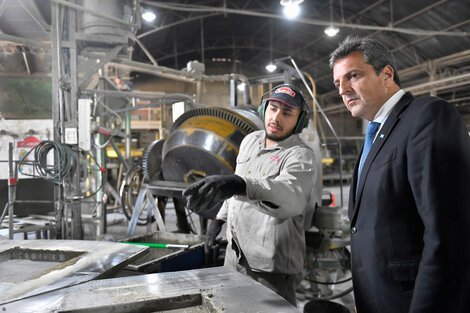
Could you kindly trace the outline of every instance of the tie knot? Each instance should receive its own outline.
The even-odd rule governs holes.
[[[370,122],[367,128],[366,136],[371,136],[375,135],[381,124],[377,122]]]

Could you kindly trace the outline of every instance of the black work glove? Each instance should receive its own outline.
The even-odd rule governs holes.
[[[185,189],[182,194],[187,200],[186,206],[191,210],[199,214],[207,212],[211,210],[215,206],[221,202],[226,200],[234,195],[244,194],[246,190],[246,182],[239,176],[231,174],[233,175],[215,175],[209,176],[197,182],[192,184]]]
[[[205,254],[209,254],[209,250],[213,248],[216,242],[216,238],[219,234],[221,231],[222,227],[225,222],[224,220],[216,219],[214,219],[209,225],[205,238],[204,247]]]

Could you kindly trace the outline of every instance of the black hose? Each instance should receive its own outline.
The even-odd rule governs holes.
[[[352,277],[346,279],[345,280],[333,282],[322,282],[313,280],[306,278],[304,279],[306,280],[313,283],[325,285],[332,285],[344,283],[352,280]]]
[[[71,147],[52,141],[42,141],[28,152],[19,163],[19,165],[29,164],[31,163],[26,161],[27,157],[30,153],[34,153],[34,160],[31,164],[40,177],[51,180],[57,184],[61,184],[64,178],[65,178],[72,174],[77,165],[77,159]],[[55,151],[57,163],[53,165],[47,165],[47,157],[50,151]],[[37,176],[24,173],[21,174],[31,176]]]

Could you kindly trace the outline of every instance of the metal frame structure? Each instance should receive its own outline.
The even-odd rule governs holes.
[[[128,39],[131,33],[136,31],[139,26],[131,21],[137,20],[136,16],[130,16],[131,22],[101,14],[99,9],[112,4],[108,1],[96,2],[95,10],[77,5],[73,2],[60,0],[52,0],[52,7],[52,88],[53,92],[52,103],[52,117],[54,125],[54,141],[79,147],[77,135],[79,126],[78,113],[78,102],[85,85],[91,77],[107,63],[126,53]],[[63,239],[68,238],[68,228],[67,223],[69,211],[71,215],[71,224],[70,235],[72,239],[83,239],[81,208],[81,196],[79,171],[75,171],[70,180],[55,186],[55,199],[56,223],[58,237]],[[128,32],[116,28],[115,35],[85,33],[81,27],[86,14],[97,16],[128,27]],[[103,195],[100,189],[96,194],[98,205],[98,216],[103,229],[106,225],[105,220],[106,215],[102,199]],[[133,15],[138,11],[138,1],[131,1]],[[104,152],[97,148],[98,162],[104,159]],[[100,183],[105,183],[106,175],[102,175]],[[80,164],[80,153],[76,152],[78,161]],[[106,230],[102,229],[97,232],[102,233]],[[115,2],[118,6],[121,2]],[[71,138],[67,135],[71,133]]]

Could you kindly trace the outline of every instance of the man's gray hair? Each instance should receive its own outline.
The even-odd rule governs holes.
[[[390,65],[394,71],[394,81],[400,87],[400,83],[395,63],[395,59],[391,51],[383,44],[377,40],[369,38],[363,38],[356,36],[349,36],[330,54],[329,65],[332,70],[337,61],[356,51],[362,53],[364,59],[368,64],[372,65],[378,75],[386,65]]]

